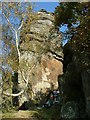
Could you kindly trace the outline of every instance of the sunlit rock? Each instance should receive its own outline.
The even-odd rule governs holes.
[[[58,75],[61,74],[62,76],[63,72],[63,52],[61,42],[62,37],[61,34],[58,29],[54,27],[54,15],[51,13],[43,12],[39,12],[37,13],[38,19],[36,20],[34,20],[30,26],[30,30],[24,37],[20,44],[21,55],[20,60],[19,79],[19,88],[20,90],[25,88],[25,80],[24,82],[23,77],[24,76],[26,80],[28,83],[27,89],[25,89],[26,93],[25,91],[21,98],[20,96],[20,103],[21,105],[24,101],[28,101],[30,99],[32,99],[34,101],[41,101],[44,95],[45,93],[46,95],[47,90],[53,90],[58,88]],[[27,37],[28,35],[28,39],[27,41]]]

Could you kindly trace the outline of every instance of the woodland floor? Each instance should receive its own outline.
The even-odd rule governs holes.
[[[23,110],[15,111],[4,113],[2,113],[2,119],[0,120],[13,120],[13,118],[30,118],[27,120],[59,120],[60,116],[60,107],[57,106],[59,105],[54,105],[50,108],[45,108],[39,109],[35,108],[28,110]]]

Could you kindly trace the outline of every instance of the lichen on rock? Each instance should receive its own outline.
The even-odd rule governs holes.
[[[53,89],[57,89],[58,87],[58,83],[57,79],[59,74],[63,74],[63,62],[62,64],[63,58],[63,53],[61,43],[62,36],[58,29],[54,27],[54,16],[52,13],[44,12],[38,12],[37,15],[37,19],[33,20],[29,27],[30,28],[28,32],[23,36],[23,30],[22,28],[21,35],[20,47],[21,55],[20,61],[22,72],[23,70],[24,77],[26,74],[26,78],[28,75],[28,83],[30,87],[31,91],[29,90],[27,88],[26,96],[29,96],[30,92],[31,92],[31,96],[28,98],[33,100],[37,99],[41,99],[41,94],[45,94],[48,88],[50,91],[52,88],[52,86],[54,86]],[[22,80],[22,77],[20,71],[19,74],[19,88],[23,88],[21,87],[26,85],[25,84]],[[24,94],[21,98],[20,104],[27,100]],[[26,29],[28,28],[24,28],[24,30]],[[28,67],[25,67],[26,66]]]

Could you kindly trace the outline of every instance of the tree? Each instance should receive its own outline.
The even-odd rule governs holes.
[[[89,45],[90,37],[90,30],[89,26],[90,16],[90,2],[81,2],[83,3],[75,2],[66,3],[68,2],[64,3],[60,3],[59,7],[58,5],[55,11],[55,21],[56,19],[55,25],[57,26],[61,26],[67,24],[68,28],[68,32],[67,30],[66,35],[69,35],[70,37],[68,43],[70,44],[71,48],[74,52],[74,54],[79,55],[79,56],[81,59],[80,58],[79,62],[82,70],[83,67],[89,68],[90,64],[89,60],[88,60],[90,57],[90,43]],[[85,58],[89,58],[86,60],[85,62]],[[81,61],[82,59],[82,63]]]
[[[4,92],[3,93],[4,95],[11,96],[18,96],[22,94],[25,90],[27,88],[28,82],[28,72],[27,74],[27,78],[25,78],[23,74],[19,64],[20,56],[19,44],[20,40],[20,31],[28,17],[30,19],[30,23],[31,22],[33,18],[31,12],[32,14],[32,7],[31,3],[15,2],[16,3],[12,2],[8,2],[10,3],[3,2],[2,5],[2,19],[3,17],[2,26],[2,30],[3,38],[2,36],[3,46],[5,47],[3,51],[3,59],[5,60],[2,65],[4,68],[5,70],[5,65],[6,67],[11,69],[11,73],[17,72],[18,70],[19,69],[22,74],[22,79],[26,84],[25,89],[24,89],[17,93],[13,94],[8,93]],[[7,54],[7,57],[4,55]],[[14,64],[13,62],[14,60]],[[28,65],[27,66],[28,68]]]
[[[90,20],[90,2],[84,2],[80,3],[76,2],[70,3],[60,3],[60,5],[56,8],[55,12],[56,14],[55,18],[56,22],[55,25],[57,26],[61,26],[66,24],[68,26],[68,30],[66,33],[67,36],[68,34],[71,36],[68,42],[64,47],[64,70],[63,81],[64,82],[60,81],[62,84],[61,86],[63,101],[61,102],[65,103],[73,101],[77,101],[79,107],[80,106],[81,108],[81,104],[80,100],[82,99],[82,105],[83,107],[78,110],[80,110],[81,109],[83,111],[81,115],[80,111],[78,111],[79,117],[84,113],[86,112],[88,115],[88,117],[90,117],[89,115],[90,111],[88,107],[89,107],[90,104],[87,104],[89,100],[90,99],[87,99],[90,94],[89,91],[89,85],[90,69],[90,26],[89,28]],[[88,86],[85,85],[87,84]],[[86,86],[85,88],[83,87]],[[87,112],[86,110],[87,108]],[[67,110],[67,107],[66,108]]]

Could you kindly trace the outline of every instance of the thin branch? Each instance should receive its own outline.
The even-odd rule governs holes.
[[[16,94],[12,94],[3,92],[3,95],[16,97],[19,96],[24,93],[24,90],[20,91],[20,92]]]
[[[23,74],[20,68],[19,68],[21,75],[24,81],[24,82],[28,84],[28,79],[27,81]]]
[[[22,28],[23,24],[23,19],[22,22],[20,26],[17,31],[18,31]]]
[[[28,84],[28,80],[26,80],[26,79],[23,75],[21,71],[20,70],[23,80],[25,80],[23,81],[27,83],[26,84],[24,90],[21,90],[19,93],[13,94],[8,93],[4,92],[2,94],[7,96],[11,96],[15,97],[19,96],[24,93],[26,88]],[[30,73],[35,66],[35,64],[29,72]],[[29,79],[29,76],[28,77]],[[33,93],[33,90],[32,91]]]
[[[19,28],[17,29],[19,30],[15,30],[15,29],[10,22],[8,18],[5,14],[6,13],[2,12],[7,21],[10,26],[11,29],[15,32],[16,38],[16,45],[19,58],[20,56],[20,52],[18,46],[18,34],[17,34],[20,29],[22,28],[23,24],[23,19],[22,22]]]
[[[6,19],[8,23],[14,32],[16,32],[16,31],[12,25],[7,17],[3,11],[2,13]]]

